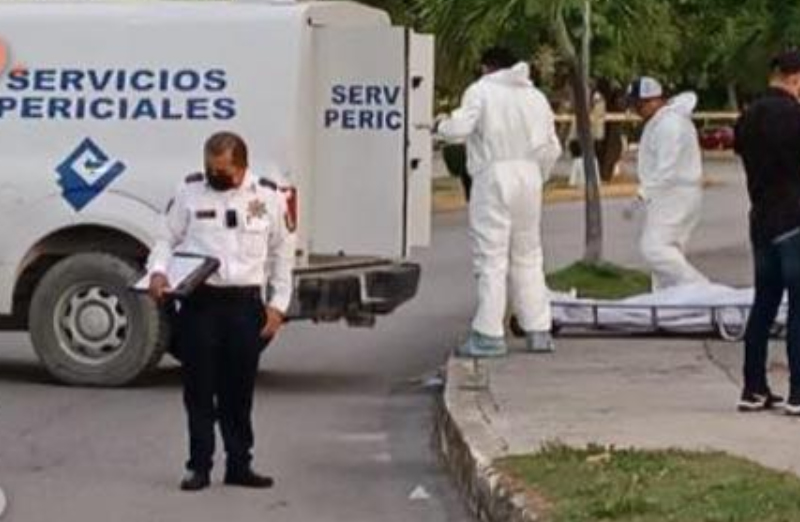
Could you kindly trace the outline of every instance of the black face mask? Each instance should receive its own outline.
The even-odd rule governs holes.
[[[206,170],[206,179],[208,184],[213,190],[221,192],[225,192],[231,190],[236,187],[233,181],[230,177],[224,175],[214,174]]]

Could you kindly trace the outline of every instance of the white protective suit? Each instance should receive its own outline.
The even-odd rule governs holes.
[[[470,229],[478,288],[478,309],[472,325],[474,331],[495,338],[504,337],[504,319],[508,296],[507,281],[511,286],[511,299],[521,326],[528,332],[549,332],[551,328],[551,313],[544,273],[541,234],[542,185],[562,151],[555,130],[553,112],[546,98],[530,81],[528,65],[521,63],[513,67],[488,74],[470,86],[464,94],[461,107],[438,125],[438,133],[451,142],[466,138],[469,172],[473,180],[472,196],[469,207]]]
[[[685,93],[674,98],[647,122],[641,138],[638,159],[638,174],[640,182],[640,194],[645,204],[646,214],[640,245],[642,255],[651,267],[654,291],[678,285],[707,282],[707,278],[687,261],[684,252],[691,235],[701,218],[703,193],[702,180],[702,158],[697,131],[691,119],[691,115],[697,103],[697,96],[693,93]]]

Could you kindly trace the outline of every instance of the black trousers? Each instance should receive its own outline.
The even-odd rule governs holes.
[[[800,234],[777,244],[754,247],[755,283],[755,296],[745,335],[744,383],[746,388],[755,392],[763,392],[768,388],[766,366],[769,337],[784,294],[788,294],[787,350],[790,373],[790,398],[793,402],[800,401]]]
[[[203,286],[181,301],[175,318],[176,340],[183,364],[184,403],[188,418],[189,452],[188,469],[207,473],[212,467],[215,448],[215,424],[218,419],[227,457],[227,470],[234,472],[248,468],[251,462],[254,439],[251,417],[255,382],[260,354],[266,344],[259,334],[265,323],[264,307],[258,288],[218,288]]]
[[[472,178],[469,174],[464,173],[460,177],[461,182],[465,197],[466,201],[469,202],[471,198]]]

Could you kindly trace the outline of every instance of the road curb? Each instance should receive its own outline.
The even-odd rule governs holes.
[[[512,485],[512,481],[492,465],[492,461],[475,448],[465,430],[459,423],[458,416],[453,414],[453,408],[449,400],[451,393],[475,393],[455,389],[459,384],[451,381],[452,372],[448,369],[445,379],[445,389],[436,401],[435,430],[439,455],[471,512],[480,520],[486,522],[537,522],[542,519],[528,503],[524,494]]]

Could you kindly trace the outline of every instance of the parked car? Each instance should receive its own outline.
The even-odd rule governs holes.
[[[699,136],[701,147],[705,150],[729,150],[733,148],[734,144],[734,131],[732,126],[717,126],[715,127],[708,127],[701,130]]]

